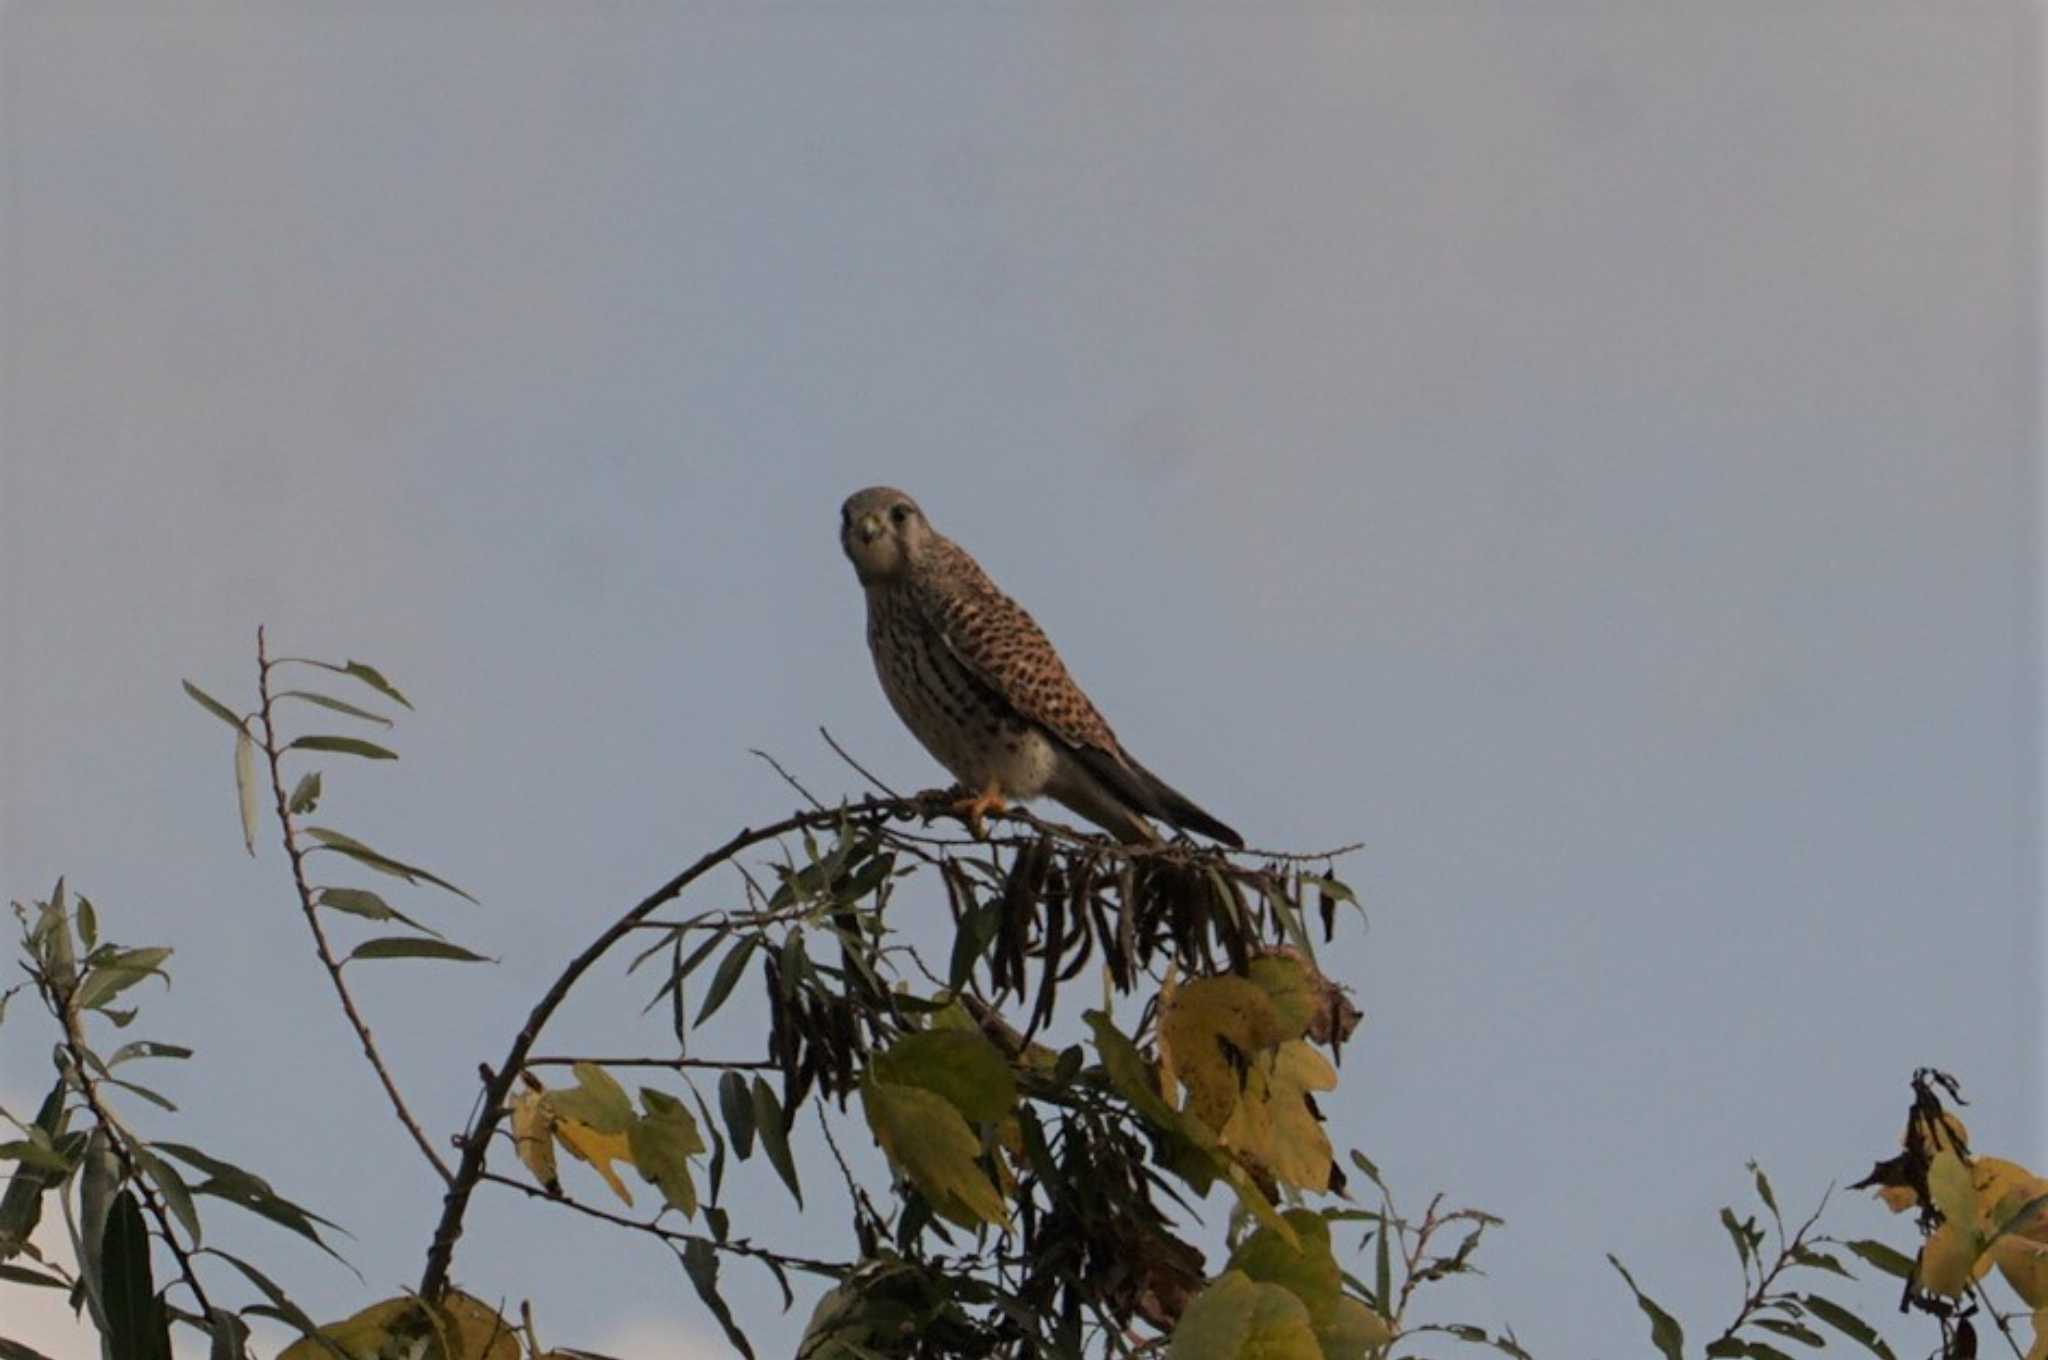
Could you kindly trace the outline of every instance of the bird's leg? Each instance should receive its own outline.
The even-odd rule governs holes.
[[[986,839],[986,833],[982,819],[987,813],[1003,811],[1008,807],[996,780],[990,779],[982,791],[961,797],[952,804],[952,811],[964,819],[976,839]]]

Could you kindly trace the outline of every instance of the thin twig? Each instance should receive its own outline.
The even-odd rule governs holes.
[[[772,756],[766,752],[757,748],[750,748],[750,753],[767,763],[787,784],[815,809],[824,810],[826,805],[816,797],[793,775]]]
[[[480,1173],[479,1180],[518,1190],[531,1197],[545,1200],[594,1218],[649,1234],[665,1241],[684,1244],[701,1243],[717,1250],[768,1261],[783,1267],[840,1280],[851,1268],[849,1264],[788,1255],[753,1245],[743,1240],[720,1240],[698,1234],[682,1233],[660,1227],[657,1223],[633,1218],[589,1205],[563,1194],[552,1194],[538,1186],[486,1170]]]
[[[844,762],[883,794],[891,798],[902,798],[901,794],[879,779],[856,760],[836,741],[826,728],[821,725],[818,730],[825,741]]]
[[[701,877],[748,848],[798,830],[832,825],[844,818],[884,818],[908,815],[901,803],[869,799],[842,809],[799,813],[762,828],[744,828],[719,847],[707,853],[627,911],[569,963],[538,1002],[487,1083],[478,1114],[462,1138],[462,1153],[431,1243],[418,1292],[428,1299],[437,1299],[446,1287],[448,1270],[473,1188],[484,1171],[491,1134],[506,1114],[506,1098],[538,1036],[578,980],[621,939],[630,934],[635,924],[677,897]]]
[[[258,627],[260,717],[264,728],[263,747],[267,759],[278,820],[301,908],[315,942],[316,954],[330,978],[345,1013],[399,1120],[444,1184],[452,1184],[453,1174],[409,1110],[376,1045],[371,1030],[356,1007],[321,922],[305,870],[303,851],[299,848],[281,766],[282,753],[274,726],[270,673],[275,664],[267,658],[265,629]]]
[[[526,1058],[523,1063],[527,1067],[588,1063],[604,1067],[731,1070],[778,1070],[780,1065],[770,1060],[725,1060],[698,1058],[638,1058],[544,1056]]]
[[[88,1063],[80,1016],[72,1003],[76,981],[68,979],[62,991],[45,982],[39,987],[63,1029],[63,1043],[69,1064],[88,1106],[98,1123],[108,1131],[108,1141],[122,1165],[124,1173],[157,1225],[158,1232],[176,1259],[183,1279],[201,1313],[208,1319],[209,1327],[216,1326],[213,1307],[199,1281],[191,1259],[173,1231],[172,1224],[162,1202],[142,1174],[131,1143],[139,1141],[101,1100]]]

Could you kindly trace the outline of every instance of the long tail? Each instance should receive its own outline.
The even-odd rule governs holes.
[[[1236,830],[1204,811],[1123,751],[1121,757],[1095,748],[1076,748],[1076,756],[1101,780],[1136,809],[1180,828],[1202,834],[1234,848],[1243,848],[1244,840]]]
[[[1145,782],[1159,808],[1158,816],[1181,828],[1199,833],[1237,849],[1243,849],[1244,840],[1236,830],[1206,812],[1185,796],[1132,760],[1131,765],[1141,781]]]

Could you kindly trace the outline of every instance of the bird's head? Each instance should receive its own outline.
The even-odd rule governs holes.
[[[903,492],[887,487],[873,487],[855,493],[843,503],[840,536],[842,546],[863,585],[883,584],[903,577],[919,560],[936,535],[915,501]]]

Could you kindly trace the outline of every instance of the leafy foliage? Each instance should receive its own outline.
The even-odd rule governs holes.
[[[134,1024],[136,998],[167,978],[170,949],[102,940],[99,912],[58,885],[49,900],[17,908],[29,985],[60,1033],[55,1086],[0,1154],[15,1165],[0,1203],[0,1283],[67,1290],[120,1355],[167,1356],[171,1326],[199,1332],[222,1360],[247,1354],[247,1318],[280,1319],[300,1332],[288,1360],[418,1354],[449,1360],[547,1360],[529,1312],[518,1324],[449,1282],[469,1199],[483,1186],[605,1221],[669,1254],[738,1353],[754,1349],[720,1291],[729,1264],[765,1268],[793,1302],[792,1273],[828,1280],[800,1348],[805,1357],[1046,1357],[1162,1353],[1181,1359],[1418,1360],[1437,1337],[1530,1360],[1516,1335],[1431,1315],[1436,1283],[1467,1275],[1496,1217],[1434,1197],[1408,1215],[1369,1156],[1339,1147],[1321,1111],[1361,1013],[1316,959],[1358,897],[1336,874],[1340,856],[1115,844],[1016,811],[958,831],[943,796],[871,798],[808,808],[713,848],[604,929],[564,967],[494,1064],[452,1161],[412,1116],[349,989],[358,968],[483,962],[388,881],[474,899],[444,876],[326,824],[343,794],[327,777],[390,769],[395,712],[413,704],[373,665],[272,657],[258,632],[256,704],[245,714],[186,681],[192,700],[233,730],[236,815],[251,854],[268,807],[302,915],[339,1007],[443,1208],[417,1289],[318,1325],[264,1269],[215,1245],[199,1206],[223,1200],[330,1251],[330,1223],[211,1151],[142,1135],[112,1101],[171,1104],[129,1076],[129,1063],[193,1056],[178,1045],[134,1038],[101,1058],[100,1034]],[[1908,1303],[1938,1318],[1947,1356],[1960,1360],[1991,1264],[2039,1307],[2048,1183],[1970,1153],[1923,1073],[1904,1153],[1872,1174],[1897,1207],[1920,1207],[1920,1252],[1819,1235],[1820,1210],[1788,1233],[1768,1179],[1752,1167],[1760,1212],[1720,1214],[1742,1272],[1742,1305],[1703,1353],[1773,1360],[1837,1337],[1896,1360],[1874,1327],[1809,1282],[1851,1276],[1848,1260],[1903,1279]],[[571,990],[630,944],[628,971],[651,975],[633,1051],[605,1059],[539,1054],[538,1041]],[[739,1169],[760,1154],[747,1193],[778,1182],[799,1206],[848,1216],[844,1254],[754,1239]],[[718,1057],[692,1051],[747,997],[760,1007],[757,1049]],[[1665,1360],[1685,1356],[1685,1328],[1612,1257]],[[29,1237],[53,1200],[76,1226],[77,1273],[39,1255]],[[804,1185],[794,1151],[815,1133],[828,1146],[843,1186]],[[1204,1249],[1201,1213],[1220,1188],[1227,1213],[1221,1254]],[[865,1141],[887,1176],[862,1178],[841,1146]],[[898,928],[904,904],[928,922],[942,902],[951,932]],[[287,715],[380,732],[286,731]],[[322,688],[279,688],[281,669],[317,672]],[[0,1360],[34,1353],[0,1337]]]

